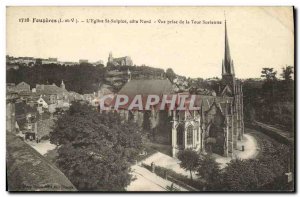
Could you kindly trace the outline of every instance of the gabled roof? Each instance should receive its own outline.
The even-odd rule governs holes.
[[[55,84],[50,85],[46,85],[42,84],[42,85],[37,84],[36,88],[36,92],[39,94],[46,94],[44,95],[57,94],[68,93],[68,91],[55,85]]]
[[[50,98],[47,96],[43,96],[41,97],[37,100],[42,99],[49,105],[50,103]]]
[[[21,82],[15,86],[25,85],[30,86],[30,85],[23,81],[24,82]]]
[[[201,96],[197,96],[200,100],[201,101],[200,105],[202,109],[200,109],[204,112],[209,111],[212,105],[216,104],[217,107],[221,109],[222,112],[224,108],[225,110],[226,102],[232,102],[233,98],[232,97],[228,97],[224,98],[225,97],[220,97],[200,95]],[[197,99],[195,103],[199,102]]]
[[[221,96],[233,96],[233,91],[229,85],[226,85],[223,90],[221,94]]]

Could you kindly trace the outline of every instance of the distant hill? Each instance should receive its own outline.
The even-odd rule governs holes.
[[[67,90],[76,92],[82,94],[86,94],[96,92],[102,84],[106,84],[112,87],[112,91],[118,91],[127,81],[129,76],[127,71],[131,71],[132,78],[136,79],[141,78],[145,79],[156,78],[161,78],[165,77],[165,73],[163,69],[149,67],[147,66],[109,66],[105,67],[102,65],[93,66],[93,65],[87,63],[85,64],[76,65],[70,66],[66,66],[57,64],[53,64],[35,65],[31,67],[20,65],[18,69],[11,68],[7,70],[7,76],[6,83],[13,83],[17,84],[23,81],[27,83],[32,87],[35,87],[36,84],[51,84],[55,83],[58,87],[63,79]]]
[[[109,65],[105,67],[102,65],[95,66],[87,63],[69,66],[57,64],[34,65],[30,67],[22,65],[19,65],[18,69],[11,68],[7,69],[7,76],[6,83],[13,83],[17,84],[23,81],[29,84],[33,89],[38,84],[51,84],[55,83],[58,87],[63,79],[67,90],[76,92],[80,94],[89,94],[98,91],[104,83],[112,92],[118,92],[129,79],[129,74],[131,75],[131,79],[164,79],[168,78],[174,85],[174,88],[179,92],[191,91],[194,93],[209,95],[213,95],[218,86],[219,79],[215,78],[212,80],[204,80],[200,78],[193,79],[178,75],[172,71],[172,77],[168,76],[168,71],[172,70],[168,68],[166,73],[163,69],[142,65],[144,66],[121,66]]]

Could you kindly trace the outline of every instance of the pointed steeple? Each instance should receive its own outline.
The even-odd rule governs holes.
[[[230,53],[229,41],[228,38],[227,29],[226,18],[225,21],[225,46],[224,59],[222,63],[222,75],[234,75],[233,61],[232,61]]]

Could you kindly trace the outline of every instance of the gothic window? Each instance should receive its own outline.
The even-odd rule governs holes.
[[[193,127],[190,125],[187,129],[187,145],[192,145],[193,143]]]
[[[179,146],[183,145],[183,140],[184,130],[184,126],[185,125],[181,124],[177,127],[177,145],[181,145]]]

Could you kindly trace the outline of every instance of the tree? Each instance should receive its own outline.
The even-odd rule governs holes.
[[[274,102],[275,98],[275,87],[277,78],[276,77],[277,72],[272,70],[274,69],[272,68],[263,68],[263,70],[261,72],[261,77],[265,78],[265,84],[264,82],[263,87],[264,91],[265,89],[266,97],[268,97],[268,102]],[[272,109],[271,109],[272,111],[274,110]]]
[[[170,68],[169,67],[166,71],[166,76],[172,83],[173,81],[176,77],[176,75],[172,69]]]
[[[248,79],[243,82],[244,103],[245,113],[245,117],[249,120],[255,120],[263,122],[269,124],[280,125],[280,127],[287,131],[291,131],[292,134],[294,130],[293,115],[294,117],[294,82],[292,74],[290,74],[294,72],[292,67],[286,66],[288,67],[283,68],[283,73],[280,74],[285,80],[276,80],[276,77],[271,77],[276,75],[271,68],[264,68],[262,71],[262,75],[264,78],[264,80],[256,79]]]
[[[247,160],[243,160],[237,159],[231,161],[224,170],[223,177],[224,190],[235,191],[256,191],[261,189],[265,185],[272,182],[276,177],[276,176],[268,166],[267,164],[258,160],[253,159]]]
[[[99,190],[103,191],[114,190],[123,190],[131,182],[130,167],[130,162],[135,159],[142,148],[142,141],[141,134],[136,124],[130,122],[126,123],[122,123],[119,115],[111,112],[103,113],[99,113],[89,106],[85,104],[73,103],[68,112],[61,116],[58,120],[55,128],[50,134],[50,141],[58,146],[58,156],[56,162],[58,166],[66,175],[78,190]]]
[[[269,81],[270,80],[275,80],[276,78],[276,76],[277,72],[272,70],[274,69],[272,68],[263,68],[263,70],[261,72],[261,77],[264,78]]]
[[[187,150],[180,151],[177,156],[180,161],[181,161],[180,166],[186,170],[190,171],[190,175],[192,181],[193,178],[192,177],[192,171],[193,171],[197,170],[199,158],[199,154],[195,151],[191,149],[185,149]]]
[[[284,80],[289,81],[293,78],[292,77],[291,75],[295,72],[293,72],[293,67],[291,66],[287,66],[282,68],[282,73],[280,74],[283,78]]]
[[[201,155],[199,161],[199,165],[197,169],[197,172],[199,176],[204,179],[209,190],[210,189],[218,189],[220,185],[221,179],[221,171],[218,163],[209,155]]]

